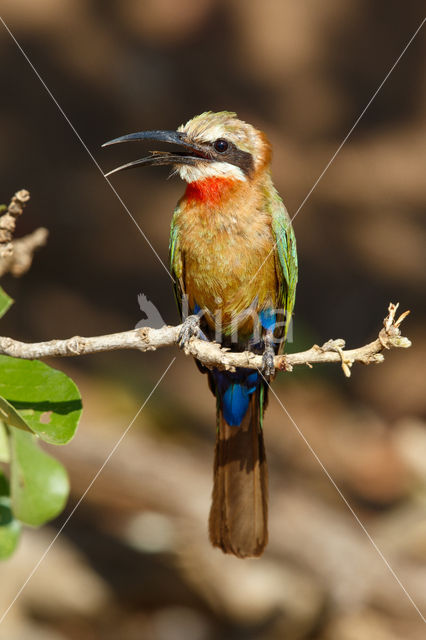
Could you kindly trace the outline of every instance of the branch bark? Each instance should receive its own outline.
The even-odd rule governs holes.
[[[7,337],[0,337],[0,354],[26,359],[50,357],[77,356],[115,350],[132,349],[147,351],[176,344],[182,324],[177,326],[165,326],[159,329],[145,327],[124,332],[94,337],[83,337],[77,336],[64,340],[55,340],[30,344],[17,341]],[[345,341],[341,339],[330,340],[320,347],[316,345],[304,352],[274,356],[275,369],[283,371],[292,371],[294,366],[305,365],[310,367],[317,363],[340,363],[345,375],[349,378],[354,361],[366,364],[384,362],[383,350],[394,348],[407,348],[411,346],[410,339],[401,336],[400,325],[409,312],[405,312],[396,319],[395,317],[399,304],[390,303],[385,320],[376,340],[356,349],[344,350]],[[236,353],[222,348],[217,343],[205,341],[192,337],[184,350],[187,355],[192,355],[209,367],[217,367],[233,371],[237,367],[256,369],[262,368],[262,356],[247,352]]]
[[[0,277],[9,272],[16,277],[23,275],[30,268],[35,250],[40,247],[46,244],[48,233],[47,229],[43,228],[39,228],[30,234],[19,239],[13,240],[17,220],[22,213],[25,206],[28,202],[30,198],[30,193],[26,190],[19,190],[12,198],[5,212],[0,215]]]

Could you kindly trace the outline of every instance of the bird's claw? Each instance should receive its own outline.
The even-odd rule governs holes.
[[[274,358],[275,353],[271,347],[267,347],[264,352],[262,356],[262,366],[261,371],[265,378],[269,379],[273,377],[275,373]]]
[[[178,337],[177,343],[180,349],[184,349],[192,337],[199,337],[200,333],[200,318],[196,315],[191,315],[186,318],[183,323],[180,331]]]

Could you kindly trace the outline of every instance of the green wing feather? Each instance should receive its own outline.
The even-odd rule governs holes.
[[[285,324],[283,334],[283,340],[280,351],[283,349],[289,326],[295,302],[296,289],[298,273],[298,266],[295,235],[291,223],[289,215],[278,193],[274,189],[270,197],[270,208],[272,219],[272,228],[276,244],[275,250],[276,264],[276,272],[279,285],[278,300],[278,306],[282,307],[286,313]]]
[[[184,267],[182,254],[180,250],[179,241],[179,229],[176,218],[180,208],[177,207],[172,218],[169,246],[169,259],[170,269],[174,282],[174,293],[179,312],[182,318],[182,301],[184,292],[183,283],[183,271]]]

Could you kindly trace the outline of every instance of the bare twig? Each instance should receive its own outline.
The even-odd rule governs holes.
[[[12,242],[13,252],[9,259],[4,260],[0,260],[0,276],[9,271],[13,276],[18,277],[24,274],[30,269],[34,255],[35,250],[45,245],[48,237],[48,229],[41,227],[31,233],[21,238],[17,239]]]
[[[13,196],[5,212],[0,218],[0,258],[3,258],[12,253],[12,240],[14,233],[17,219],[22,213],[25,205],[28,201],[30,197],[29,191],[24,190],[20,190]]]
[[[40,228],[25,237],[15,240],[13,240],[17,219],[22,213],[25,206],[30,198],[30,193],[26,190],[21,190],[16,192],[5,212],[0,217],[0,277],[9,272],[15,276],[20,276],[30,268],[35,250],[46,243],[48,232],[45,228]]]
[[[76,336],[68,339],[29,344],[16,341],[7,337],[0,337],[0,354],[29,359],[57,356],[74,356],[126,349],[136,349],[142,351],[156,350],[157,348],[174,345],[177,341],[181,325],[175,327],[165,326],[160,329],[144,328],[119,333],[87,338]],[[295,365],[306,365],[310,367],[316,363],[340,363],[346,376],[350,377],[350,368],[355,361],[366,364],[383,362],[384,358],[382,350],[394,348],[407,348],[411,346],[410,340],[402,336],[399,327],[408,312],[403,313],[398,319],[394,318],[399,305],[390,303],[383,327],[374,341],[356,349],[344,351],[345,341],[341,339],[330,340],[321,347],[316,345],[304,352],[275,356],[274,361],[276,369],[284,371],[291,371]],[[262,356],[247,352],[237,353],[221,348],[219,344],[191,338],[184,352],[195,357],[208,367],[217,367],[230,370],[240,367],[255,369],[262,367]]]

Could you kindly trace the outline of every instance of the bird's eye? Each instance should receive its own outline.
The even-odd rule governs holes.
[[[221,153],[225,152],[228,148],[228,142],[224,139],[220,139],[219,137],[214,143],[214,147],[217,152]]]

